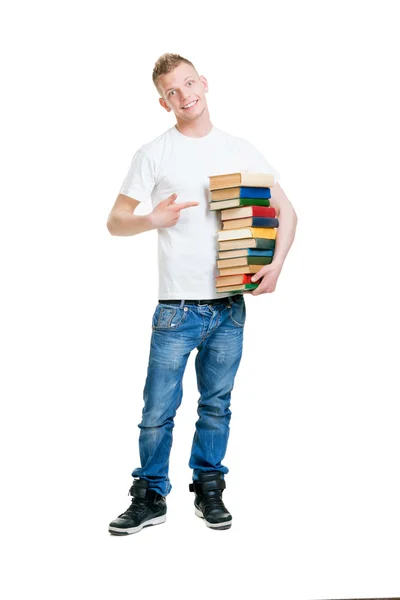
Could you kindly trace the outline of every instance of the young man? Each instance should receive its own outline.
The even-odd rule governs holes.
[[[133,483],[129,491],[132,497],[131,506],[108,525],[111,534],[124,535],[140,531],[144,526],[162,523],[166,520],[166,497],[172,488],[168,475],[174,418],[182,399],[182,380],[190,351],[197,349],[195,364],[199,391],[198,414],[189,463],[194,475],[189,490],[195,492],[195,514],[204,519],[207,526],[214,529],[228,529],[233,520],[222,499],[228,468],[222,464],[227,448],[231,412],[230,401],[236,373],[241,359],[246,309],[243,294],[217,294],[215,285],[217,249],[216,232],[220,227],[219,216],[208,207],[209,175],[246,171],[274,173],[276,181],[280,176],[250,143],[216,128],[211,122],[206,99],[208,84],[206,78],[199,75],[191,62],[177,54],[165,54],[158,59],[153,70],[153,81],[160,96],[159,103],[168,112],[174,112],[176,124],[161,135],[137,150],[107,222],[111,235],[134,235],[153,229],[158,231],[159,300],[152,318],[152,333],[139,440],[141,467],[133,470]],[[279,184],[275,183],[271,190],[271,205],[276,208],[280,223],[273,262],[261,268],[255,277],[260,283],[253,296],[273,291],[294,237],[297,219],[294,209]],[[152,202],[153,212],[143,216],[134,214],[136,207],[150,198]]]

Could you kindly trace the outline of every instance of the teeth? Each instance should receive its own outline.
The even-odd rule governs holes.
[[[197,101],[193,101],[193,102],[183,107],[184,109],[189,107],[195,104],[196,102]]]

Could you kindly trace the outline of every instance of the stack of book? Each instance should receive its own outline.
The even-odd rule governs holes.
[[[210,187],[211,199],[209,205],[209,210],[220,210],[222,229],[217,231],[219,249],[217,259],[217,265],[219,274],[216,278],[216,292],[233,292],[242,293],[257,288],[260,282],[251,283],[251,277],[264,265],[272,262],[279,223],[275,210],[270,204],[271,193],[270,189],[274,184],[274,175],[263,173],[242,172],[229,174],[210,176]]]

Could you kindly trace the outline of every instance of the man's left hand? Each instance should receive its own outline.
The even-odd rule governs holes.
[[[251,282],[254,283],[261,280],[258,287],[251,291],[251,295],[257,295],[265,293],[270,293],[275,290],[278,278],[282,269],[282,264],[278,263],[274,264],[273,262],[268,265],[264,265],[259,271],[252,276]]]

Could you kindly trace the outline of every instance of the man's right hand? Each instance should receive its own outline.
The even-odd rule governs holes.
[[[174,226],[179,219],[181,210],[190,207],[199,205],[199,202],[186,202],[174,204],[178,194],[173,193],[166,199],[160,202],[148,216],[154,228],[162,228]]]

